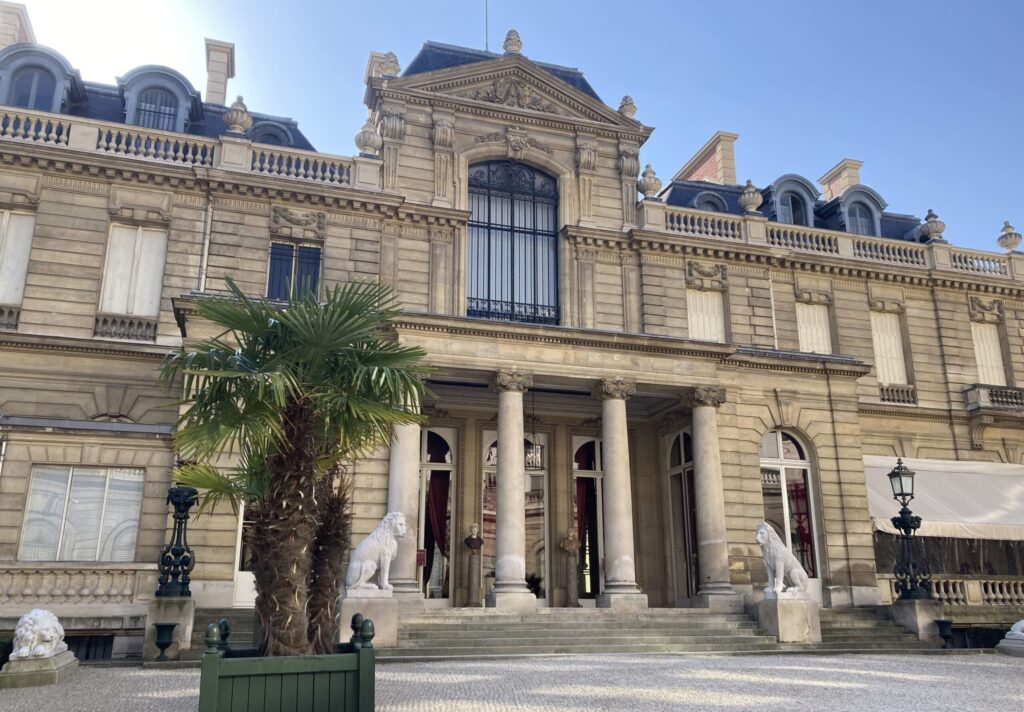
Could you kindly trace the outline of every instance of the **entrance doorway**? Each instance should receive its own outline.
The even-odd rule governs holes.
[[[577,436],[573,438],[574,453],[573,466],[574,473],[575,493],[574,505],[580,546],[578,565],[578,594],[581,602],[594,602],[603,589],[603,478],[602,449],[600,439]]]
[[[689,607],[691,597],[696,595],[699,583],[696,524],[696,503],[694,493],[694,476],[692,438],[688,432],[680,432],[669,436],[667,459],[668,467],[669,506],[672,525],[672,564],[676,607]]]
[[[455,485],[455,442],[456,432],[454,428],[430,428],[423,431],[421,439],[420,499],[417,547],[425,553],[424,565],[418,569],[418,584],[427,600],[450,605],[453,569],[451,565],[451,526]]]

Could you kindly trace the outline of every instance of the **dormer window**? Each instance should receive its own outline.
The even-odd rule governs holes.
[[[802,199],[794,193],[790,192],[782,195],[779,201],[779,221],[784,223],[807,226],[806,212]]]
[[[271,121],[263,120],[253,124],[248,133],[254,143],[268,145],[290,147],[295,143],[289,130],[280,123]]]
[[[872,213],[867,206],[861,203],[853,203],[848,209],[848,232],[868,236],[874,235],[874,221]]]
[[[140,127],[168,131],[176,130],[176,119],[178,111],[178,103],[175,97],[167,90],[156,88],[152,88],[144,91],[139,95],[136,122]]]
[[[693,201],[693,205],[696,209],[700,210],[718,212],[727,212],[727,208],[723,199],[714,193],[709,191],[705,191],[698,194]]]
[[[53,75],[48,71],[39,67],[28,67],[17,72],[13,79],[10,96],[10,104],[17,107],[46,111],[51,111],[54,104],[54,95],[56,88],[56,81]]]

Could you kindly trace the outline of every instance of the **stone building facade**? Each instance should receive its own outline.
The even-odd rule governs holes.
[[[368,118],[352,158],[315,152],[293,123],[225,104],[225,88],[234,71],[233,47],[208,40],[209,84],[204,98],[172,69],[143,66],[113,88],[84,83],[63,56],[35,44],[23,7],[3,2],[0,15],[0,207],[4,219],[0,259],[0,619],[8,623],[29,605],[46,605],[70,620],[69,630],[132,632],[141,628],[170,521],[164,497],[173,477],[174,398],[157,385],[156,368],[167,349],[211,333],[191,312],[195,296],[221,292],[228,276],[253,295],[268,296],[306,275],[318,289],[349,280],[380,280],[393,286],[406,310],[393,328],[400,342],[424,347],[432,372],[423,426],[401,426],[391,446],[356,464],[355,540],[397,508],[413,523],[390,575],[404,606],[463,606],[470,597],[464,538],[477,523],[484,537],[482,594],[500,609],[565,605],[568,596],[562,539],[581,539],[578,593],[586,606],[734,606],[757,599],[766,577],[753,529],[767,519],[802,560],[824,606],[855,606],[888,601],[889,585],[878,573],[865,456],[1024,465],[1024,337],[1024,259],[1007,227],[1008,254],[960,249],[944,241],[942,221],[890,213],[879,193],[860,184],[858,161],[842,161],[820,184],[790,174],[761,189],[737,184],[732,134],[718,133],[665,185],[638,158],[651,131],[628,96],[614,109],[602,102],[579,71],[530,60],[512,32],[501,55],[428,42],[403,73],[394,54],[372,53],[366,72]],[[253,588],[245,566],[244,517],[221,509],[189,526],[198,561],[191,588],[200,608],[252,605]]]

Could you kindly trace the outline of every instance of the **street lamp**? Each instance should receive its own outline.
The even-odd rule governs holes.
[[[921,526],[921,517],[913,515],[907,505],[914,498],[914,479],[915,473],[904,465],[899,457],[896,465],[888,475],[895,500],[901,503],[901,511],[891,520],[894,527],[901,532],[900,543],[900,552],[895,565],[896,588],[900,600],[932,599],[932,587],[926,562],[918,561],[914,555],[913,537],[915,531]]]

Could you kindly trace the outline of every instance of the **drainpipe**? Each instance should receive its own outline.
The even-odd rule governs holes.
[[[204,170],[202,175],[199,168],[194,169],[197,179],[203,180],[205,184],[206,202],[206,210],[202,238],[201,262],[199,272],[197,288],[198,292],[203,293],[206,291],[206,286],[213,212],[212,198],[209,179],[208,170]]]

